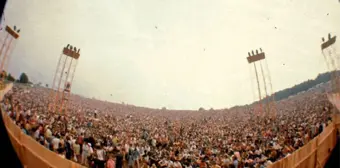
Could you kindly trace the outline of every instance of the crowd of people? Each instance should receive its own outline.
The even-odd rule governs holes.
[[[289,155],[320,133],[331,121],[330,115],[333,109],[324,91],[312,90],[278,102],[270,105],[271,112],[257,111],[258,104],[233,107],[229,109],[188,111],[145,108],[90,99],[75,95],[71,96],[67,111],[55,112],[48,110],[49,96],[50,90],[42,87],[30,87],[15,85],[2,102],[2,109],[12,118],[25,134],[29,135],[50,150],[56,152],[59,156],[79,163],[87,167],[102,168],[120,168],[125,167],[134,168],[145,167],[178,168],[220,168],[263,168],[276,161]]]

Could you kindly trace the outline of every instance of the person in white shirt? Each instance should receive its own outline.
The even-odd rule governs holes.
[[[40,133],[41,128],[40,127],[35,131],[34,136],[34,137],[37,141],[39,139]]]
[[[53,137],[52,141],[53,149],[56,151],[59,147],[60,139],[56,137]]]
[[[82,154],[81,163],[85,165],[89,164],[87,162],[88,155],[89,157],[91,153],[90,149],[91,151],[90,146],[90,144],[88,143],[84,143],[82,149]]]
[[[96,164],[98,168],[104,168],[105,162],[105,152],[101,145],[97,145],[97,149],[96,151],[97,157]]]

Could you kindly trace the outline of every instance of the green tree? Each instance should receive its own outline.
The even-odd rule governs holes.
[[[23,72],[20,76],[19,81],[21,83],[29,83],[29,79],[27,75],[24,73]]]
[[[2,78],[7,78],[7,72],[3,70],[0,75],[0,78],[4,79]]]
[[[10,81],[14,82],[15,80],[15,78],[9,73],[7,77],[7,80]]]

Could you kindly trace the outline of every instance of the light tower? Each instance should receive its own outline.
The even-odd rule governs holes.
[[[75,73],[76,68],[80,54],[80,49],[78,49],[68,44],[66,47],[64,47],[61,54],[58,62],[53,80],[50,96],[49,111],[52,112],[57,112],[62,113],[67,111],[67,107],[71,91],[72,83]]]
[[[273,93],[271,79],[268,66],[266,62],[265,55],[265,54],[260,47],[260,52],[257,50],[249,52],[248,51],[248,55],[247,60],[249,64],[254,64],[250,66],[252,67],[253,66],[253,71],[255,74],[257,86],[258,105],[259,106],[258,111],[254,111],[260,115],[265,116],[276,117],[276,112],[275,97]],[[265,66],[265,70],[262,65],[264,63],[266,67]],[[258,71],[258,65],[260,69]]]
[[[19,37],[20,29],[19,29],[15,26],[12,28],[7,25],[4,30],[4,37],[2,40],[2,44],[0,48],[0,72],[8,71],[7,70],[9,59],[10,53],[12,52],[15,47],[16,41]],[[0,75],[1,77],[1,84],[4,79],[5,75]]]
[[[334,93],[338,94],[340,90],[339,81],[339,60],[338,56],[336,52],[336,48],[332,45],[334,45],[336,41],[336,36],[333,36],[333,38],[329,32],[328,37],[328,39],[322,38],[321,50],[323,55],[328,69],[331,73],[331,92]]]

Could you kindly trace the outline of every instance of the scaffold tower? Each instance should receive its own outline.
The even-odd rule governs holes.
[[[0,49],[0,72],[2,72],[2,73],[7,71],[9,59],[12,52],[16,45],[17,40],[19,37],[20,29],[19,29],[15,26],[12,28],[7,25],[5,28],[1,33],[2,38],[0,39],[2,40],[1,43],[2,43]],[[1,85],[3,83],[4,77],[7,75],[3,74],[0,76]]]
[[[50,100],[49,106],[49,110],[50,112],[63,114],[68,111],[67,110],[71,92],[72,83],[74,78],[75,72],[80,55],[80,49],[78,49],[68,44],[67,46],[63,48],[56,69],[52,84],[52,86],[49,98]]]
[[[258,91],[253,95],[257,95],[255,99],[257,102],[254,109],[255,115],[259,115],[258,116],[275,118],[277,114],[276,110],[275,97],[274,93],[273,92],[271,78],[267,62],[266,63],[266,58],[265,51],[264,53],[260,47],[260,52],[257,50],[249,52],[248,51],[248,55],[247,60],[250,66],[251,70],[251,76],[255,76],[256,84],[256,88],[251,88]],[[253,83],[253,78],[251,78],[251,82]]]
[[[329,32],[328,37],[328,39],[322,38],[322,42],[321,47],[322,53],[324,58],[329,72],[331,73],[330,88],[329,92],[337,94],[339,94],[340,90],[339,74],[340,64],[339,59],[339,55],[337,55],[336,48],[334,45],[336,42],[336,36],[332,36]]]

